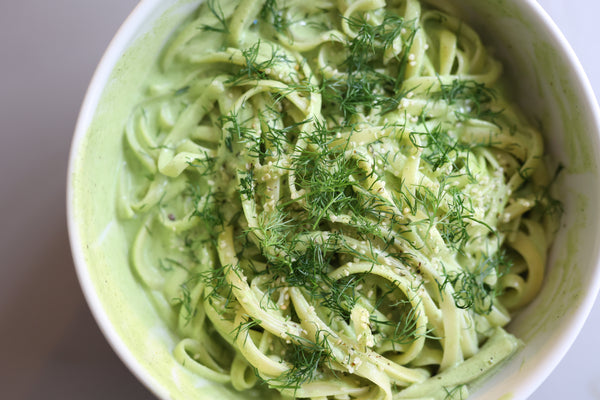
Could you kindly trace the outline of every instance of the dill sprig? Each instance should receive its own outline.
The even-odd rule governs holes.
[[[292,262],[295,252],[295,247],[298,240],[294,238],[295,223],[290,219],[288,214],[284,213],[277,209],[272,212],[258,214],[257,226],[248,228],[242,234],[245,243],[257,243],[260,251],[261,256],[266,260],[266,269],[259,273],[267,273],[273,275],[273,281],[281,277],[290,278],[292,267]]]
[[[432,94],[434,98],[439,98],[444,100],[450,105],[454,104],[459,101],[464,102],[464,111],[455,110],[455,114],[459,120],[472,119],[470,118],[483,119],[493,122],[502,112],[502,110],[493,111],[492,107],[493,103],[496,99],[496,94],[494,90],[488,87],[484,83],[480,83],[473,80],[468,80],[454,79],[451,84],[440,84],[440,92]]]
[[[456,307],[463,309],[469,309],[478,314],[483,314],[487,315],[491,312],[494,305],[495,298],[501,295],[501,290],[492,281],[497,279],[508,272],[512,266],[512,261],[508,258],[502,249],[494,254],[490,255],[482,253],[479,261],[475,268],[471,271],[466,269],[459,272],[444,272],[444,281],[438,284],[440,293],[443,291],[446,285],[451,285],[454,289],[453,297]]]
[[[223,122],[232,121],[231,134],[238,138],[239,143],[244,145],[249,156],[256,158],[262,163],[265,159],[269,158],[278,159],[283,155],[291,152],[293,140],[297,137],[299,130],[301,126],[311,121],[309,119],[296,122],[284,123],[284,116],[282,112],[276,110],[272,107],[268,107],[258,112],[257,117],[260,122],[262,131],[259,135],[257,130],[245,127],[246,121],[241,124],[237,121],[237,116],[232,114],[225,118]]]
[[[436,225],[439,229],[440,234],[446,243],[452,248],[456,249],[460,253],[470,238],[468,231],[469,226],[471,226],[471,222],[475,221],[480,222],[474,218],[474,209],[469,199],[456,187],[450,186],[446,188],[446,192],[450,197],[449,206],[447,211],[442,218],[438,220]]]
[[[361,171],[355,159],[345,157],[343,153],[346,146],[332,146],[332,142],[336,139],[335,131],[327,128],[324,124],[317,122],[315,126],[315,130],[307,135],[309,146],[292,160],[292,167],[296,172],[296,185],[305,192],[304,197],[309,219],[313,229],[317,228],[322,221],[329,216],[342,214],[350,210],[358,208],[357,199],[353,188],[357,183],[355,177]]]
[[[192,319],[196,313],[196,308],[192,304],[191,294],[190,290],[187,285],[187,283],[183,283],[185,284],[180,285],[180,290],[181,296],[176,298],[172,299],[172,304],[177,306],[181,306],[182,310],[184,313],[184,318],[186,325],[189,324]]]
[[[261,40],[258,40],[249,47],[241,50],[245,63],[238,72],[224,82],[231,85],[238,85],[248,81],[268,79],[269,74],[268,70],[279,64],[289,64],[293,62],[284,53],[273,47],[271,47],[271,55],[262,59],[261,54],[261,48],[262,44]]]
[[[565,165],[559,164],[556,169],[552,178],[539,192],[535,199],[535,208],[539,209],[541,214],[544,215],[556,216],[560,218],[564,212],[564,206],[562,202],[554,197],[551,191],[555,184],[555,183],[559,176],[564,171]]]
[[[298,178],[297,185],[306,191],[305,195],[308,214],[314,228],[318,227],[322,220],[330,215],[342,214],[356,203],[356,198],[353,193],[354,182],[352,178],[353,174],[359,172],[354,160],[341,157],[332,159],[323,157],[319,154],[305,154],[302,160],[295,163],[296,173]]]
[[[169,257],[165,257],[160,259],[159,260],[159,267],[164,271],[171,271],[175,268],[179,268],[189,272],[189,269],[179,261]]]
[[[424,214],[425,218],[410,223],[410,225],[427,225],[427,233],[433,228],[437,229],[446,245],[460,254],[464,254],[464,248],[471,238],[469,228],[475,224],[481,225],[489,230],[490,235],[497,232],[483,220],[476,218],[474,206],[471,201],[460,189],[452,185],[451,179],[443,178],[436,193],[425,185],[416,185],[414,191],[403,191],[399,193],[403,196],[403,203],[412,215],[416,216],[419,211]]]
[[[468,396],[468,388],[467,384],[461,384],[453,387],[449,387],[443,386],[443,389],[446,395],[443,400],[465,400]]]
[[[246,317],[246,321],[239,324],[230,332],[232,334],[234,342],[235,340],[236,342],[241,333],[244,335],[244,344],[247,339],[248,332],[252,329],[256,329],[262,332],[262,328],[260,325],[263,321],[256,319],[254,319],[247,315],[243,315],[245,319]]]
[[[466,174],[473,180],[468,167],[468,161],[469,153],[482,144],[463,143],[449,134],[448,130],[440,123],[431,128],[428,125],[423,112],[419,118],[419,126],[423,128],[423,131],[412,131],[409,135],[409,139],[414,146],[423,150],[421,154],[421,158],[430,165],[433,172],[448,164],[452,166],[452,172],[458,171],[465,167]]]
[[[312,381],[318,376],[321,365],[328,362],[331,353],[331,349],[327,338],[328,334],[325,332],[317,332],[317,336],[315,341],[300,336],[290,335],[291,343],[286,346],[286,351],[284,359],[289,362],[293,367],[276,379],[268,382],[270,386],[282,389],[284,388],[297,390],[304,384]]]
[[[346,69],[346,73],[343,78],[331,78],[323,80],[321,88],[324,102],[334,104],[341,109],[344,119],[348,122],[352,116],[360,112],[368,113],[372,109],[379,108],[381,114],[395,109],[408,91],[399,91],[408,61],[408,55],[413,42],[416,30],[414,23],[405,21],[402,17],[387,13],[380,25],[372,25],[363,17],[355,17],[346,19],[349,26],[356,32],[356,36],[348,42],[347,47],[348,55],[342,65]],[[403,51],[400,57],[395,57],[397,72],[395,76],[382,73],[380,69],[384,52],[393,45],[396,40],[402,40]]]
[[[214,16],[216,18],[217,22],[216,26],[204,24],[200,27],[204,31],[210,31],[217,32],[225,34],[229,34],[229,28],[222,9],[219,0],[207,0],[206,4],[209,10]]]
[[[356,304],[358,297],[357,287],[364,279],[364,274],[359,275],[354,275],[338,280],[326,279],[327,285],[327,290],[323,291],[319,294],[320,304],[333,312],[333,315],[336,315],[345,321],[349,321],[352,310]]]
[[[199,185],[195,184],[189,184],[187,190],[187,192],[195,206],[192,216],[199,217],[204,224],[211,238],[215,240],[219,233],[217,228],[224,225],[225,218],[220,207],[218,205],[219,200],[223,195],[223,193],[217,192],[210,186],[205,194],[204,190]]]
[[[394,310],[395,318],[383,320],[374,315],[370,315],[370,322],[376,327],[375,329],[382,332],[382,336],[394,345],[404,345],[412,343],[420,337],[417,333],[418,327],[418,316],[417,309],[406,299],[399,298],[393,301],[388,307]],[[375,307],[380,308],[387,294],[393,293],[394,289],[392,289],[378,297]]]
[[[248,128],[243,125],[239,123],[237,116],[232,110],[229,114],[220,116],[218,122],[220,126],[222,132],[223,138],[223,142],[225,146],[229,151],[229,152],[233,152],[233,146],[234,142],[238,142],[242,137],[248,137],[248,135],[244,134],[248,132]]]
[[[304,287],[314,291],[318,289],[321,283],[331,268],[331,264],[334,256],[330,250],[331,243],[319,243],[313,240],[309,240],[305,245],[306,249],[300,252],[296,251],[291,252],[292,256],[289,273],[286,276],[286,282],[293,286]]]
[[[186,325],[190,323],[197,313],[197,305],[193,303],[191,292],[198,284],[201,284],[201,276],[198,274],[190,274],[187,280],[180,285],[180,296],[172,299],[171,300],[172,306],[180,306],[180,313],[183,317]]]
[[[223,306],[214,308],[221,314],[225,313],[230,306],[231,302],[234,298],[233,291],[234,287],[227,279],[227,275],[233,267],[229,265],[222,265],[209,270],[204,271],[198,274],[198,278],[212,290],[205,291],[204,298],[209,300],[212,304],[213,300],[219,301]]]
[[[254,194],[256,185],[256,182],[254,176],[254,169],[249,169],[248,171],[244,171],[241,173],[240,184],[238,188],[238,191],[242,198],[250,199],[254,198]]]
[[[291,23],[288,19],[284,9],[277,4],[277,0],[266,0],[261,10],[259,15],[261,20],[266,22],[275,29],[275,31],[280,33],[284,33]]]
[[[332,269],[332,263],[334,259],[334,250],[338,248],[338,238],[333,235],[323,242],[307,237],[300,233],[294,234],[283,233],[283,229],[276,227],[269,232],[261,243],[262,248],[266,249],[267,243],[271,248],[268,254],[263,252],[269,262],[267,266],[267,272],[273,275],[274,279],[284,278],[286,285],[308,289],[312,297],[316,296],[328,280],[327,275]]]
[[[209,156],[205,150],[201,156],[197,156],[194,160],[188,162],[189,167],[194,167],[200,176],[208,176],[214,174],[217,158]]]

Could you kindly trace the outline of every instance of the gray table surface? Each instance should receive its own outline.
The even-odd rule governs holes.
[[[136,380],[113,353],[98,329],[85,303],[76,279],[68,243],[65,219],[65,179],[69,146],[79,107],[96,64],[118,27],[137,2],[133,0],[0,0],[0,180],[0,252],[2,259],[0,266],[0,398],[13,400],[32,399],[151,399],[152,395]],[[600,330],[600,306],[597,302],[582,332],[563,361],[531,398],[536,400],[569,398],[583,400],[600,399],[600,351],[595,340]],[[600,95],[600,47],[597,34],[597,17],[600,13],[600,2],[593,0],[539,0],[561,28],[579,56],[596,92]]]

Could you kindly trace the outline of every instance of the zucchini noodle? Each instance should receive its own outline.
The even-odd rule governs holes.
[[[521,342],[503,329],[513,313],[533,300],[542,283],[547,251],[557,224],[560,204],[548,194],[552,178],[545,163],[542,135],[505,94],[501,65],[473,29],[452,13],[452,1],[384,0],[208,0],[178,29],[167,44],[142,101],[132,111],[124,133],[125,163],[119,183],[118,208],[123,226],[131,232],[131,267],[166,322],[180,340],[173,350],[174,358],[195,374],[242,391],[260,385],[280,391],[282,398],[333,399],[426,399],[465,398],[471,385],[517,351]]]

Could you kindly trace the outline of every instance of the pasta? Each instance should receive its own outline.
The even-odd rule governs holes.
[[[520,341],[504,329],[512,313],[530,302],[542,286],[546,256],[561,205],[548,194],[552,178],[544,161],[543,138],[505,94],[501,63],[494,58],[475,31],[453,13],[452,1],[385,0],[208,0],[168,41],[144,98],[132,112],[124,132],[125,165],[120,179],[117,203],[122,225],[131,235],[131,267],[167,324],[180,339],[172,355],[195,374],[242,391],[260,385],[278,390],[283,398],[334,399],[428,399],[465,398],[471,385],[519,349]]]

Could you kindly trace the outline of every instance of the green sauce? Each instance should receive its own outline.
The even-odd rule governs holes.
[[[125,126],[124,145],[112,142],[109,149],[95,134],[85,146],[120,164],[116,205],[107,188],[105,204],[115,204],[116,209],[88,210],[98,221],[84,236],[102,241],[107,229],[120,232],[105,236],[119,257],[128,254],[134,277],[122,275],[109,278],[121,282],[104,290],[145,291],[161,318],[151,313],[121,319],[136,342],[138,321],[153,320],[173,349],[174,358],[189,372],[175,372],[176,380],[199,376],[214,381],[215,394],[271,389],[286,396],[317,399],[332,396],[383,398],[462,398],[472,384],[514,353],[520,342],[501,328],[510,320],[510,312],[530,302],[539,289],[558,204],[547,193],[552,176],[542,162],[542,138],[500,88],[501,64],[486,52],[477,34],[458,18],[411,0],[384,8],[380,1],[342,3],[243,1],[209,1],[178,28],[163,50],[157,69],[122,88],[127,103],[138,102],[133,111],[104,100],[105,113]],[[156,55],[164,32],[160,27],[145,40]],[[173,366],[172,358],[161,350],[144,361]],[[118,68],[148,68],[128,58]],[[111,257],[91,245],[89,257]],[[165,368],[161,382],[176,370]],[[87,158],[88,165],[107,162]],[[94,280],[111,271],[98,270]]]

